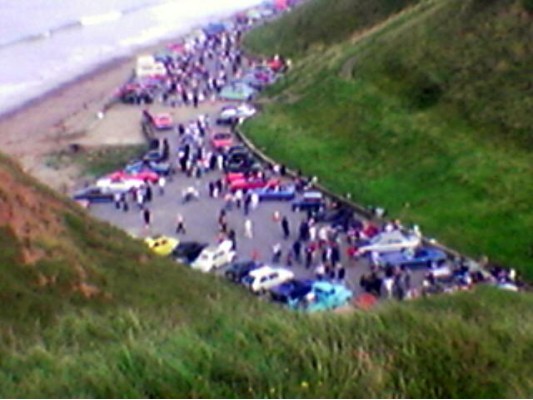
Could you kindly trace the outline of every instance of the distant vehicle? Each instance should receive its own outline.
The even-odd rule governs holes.
[[[165,154],[164,154],[158,150],[150,150],[143,155],[142,160],[144,161],[151,162],[158,162],[158,163],[167,161],[168,157],[169,156],[165,157]]]
[[[140,160],[136,160],[138,161],[133,161],[129,163],[125,166],[124,171],[129,174],[133,174],[138,173],[142,171],[150,170],[154,172],[159,175],[167,175],[171,172],[171,167],[170,163],[166,162],[146,161]]]
[[[167,75],[167,71],[164,64],[156,60],[153,56],[149,55],[143,55],[138,57],[135,69],[135,74],[138,78],[151,77],[163,77]]]
[[[246,190],[262,188],[273,188],[278,187],[280,183],[279,179],[274,178],[266,180],[267,179],[255,177],[245,179],[232,181],[229,185],[229,191]]]
[[[439,249],[428,247],[414,249],[410,248],[399,252],[395,251],[382,254],[379,255],[379,261],[381,265],[388,265],[402,267],[400,266],[411,267],[426,267],[439,266],[447,260],[447,255]]]
[[[117,171],[107,175],[107,178],[114,180],[120,179],[127,180],[138,180],[146,182],[155,183],[159,180],[159,175],[153,171],[149,170],[142,170],[131,174],[125,171]]]
[[[123,179],[119,178],[117,179],[105,178],[101,178],[96,182],[96,186],[103,190],[108,191],[112,193],[124,193],[139,189],[145,185],[145,181],[138,179]]]
[[[252,116],[256,113],[256,109],[252,106],[245,103],[243,103],[237,106],[227,106],[222,109],[219,115],[216,120],[216,123],[220,125],[233,125],[241,120]]]
[[[288,269],[282,268],[273,268],[269,266],[264,266],[250,272],[242,281],[243,285],[249,288],[253,293],[262,293],[274,287],[294,278],[294,273]]]
[[[316,281],[310,280],[293,279],[283,283],[270,289],[270,294],[273,301],[279,302],[285,304],[289,304],[289,302],[296,300],[308,294],[312,289],[313,283]]]
[[[214,133],[211,137],[211,143],[214,148],[218,150],[219,149],[224,149],[229,147],[232,146],[233,142],[233,136],[231,133],[223,132],[216,132],[218,133]]]
[[[278,201],[289,201],[294,199],[296,193],[295,186],[291,184],[282,184],[284,185],[272,186],[268,186],[261,188],[252,190],[259,196],[260,201],[271,201],[269,200]]]
[[[205,243],[190,241],[192,242],[180,242],[173,250],[171,254],[174,259],[178,262],[185,264],[190,264],[196,260],[200,254],[208,245]]]
[[[180,240],[171,237],[165,236],[156,236],[154,237],[149,237],[145,239],[145,242],[150,249],[156,254],[162,256],[169,256],[178,245]]]
[[[324,210],[326,205],[324,199],[323,193],[316,191],[309,191],[302,194],[301,198],[294,201],[293,202],[291,207],[293,211],[303,211],[320,212]]]
[[[224,100],[247,101],[251,101],[258,91],[247,84],[242,82],[233,82],[223,87],[219,94],[219,98]]]
[[[261,90],[267,86],[273,84],[276,79],[276,74],[270,69],[267,68],[262,70],[260,69],[250,70],[245,72],[244,76],[239,79],[238,82],[242,82],[248,85],[257,90]]]
[[[360,256],[374,251],[380,253],[395,251],[399,251],[405,249],[414,248],[420,245],[421,239],[418,235],[412,234],[405,234],[398,230],[396,230],[389,232],[383,232],[375,236],[358,248],[356,255]]]
[[[173,129],[174,125],[173,119],[171,115],[167,113],[159,113],[161,114],[156,114],[151,116],[152,120],[151,119],[152,124],[156,130],[168,130]]]
[[[353,296],[353,292],[345,287],[345,286],[324,281],[316,281],[313,285],[309,293],[302,297],[290,300],[289,307],[293,309],[306,311],[307,312],[313,312],[329,310],[344,306],[349,303]]]
[[[232,241],[227,240],[217,245],[205,247],[197,258],[191,265],[192,268],[204,272],[209,272],[214,269],[217,269],[233,261],[236,255],[235,251],[232,250]]]
[[[72,195],[73,200],[77,201],[81,201],[85,200],[91,203],[105,203],[114,201],[114,193],[105,188],[99,187],[89,187],[80,190],[76,192]]]
[[[233,151],[230,150],[224,163],[224,171],[227,173],[243,173],[260,170],[261,168],[260,164],[258,163],[250,152],[246,150],[242,151],[237,150]]]
[[[244,277],[248,275],[252,271],[261,267],[262,264],[252,260],[248,260],[246,261],[242,261],[234,263],[225,271],[225,276],[231,281],[236,283],[240,283]]]
[[[340,207],[322,211],[314,215],[314,219],[318,222],[323,222],[328,223],[334,228],[339,228],[345,231],[347,231],[349,227],[355,225],[361,228],[363,223],[355,217],[354,212],[350,207],[346,206],[340,206]]]

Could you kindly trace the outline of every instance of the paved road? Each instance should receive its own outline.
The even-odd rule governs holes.
[[[153,201],[147,206],[151,211],[153,224],[149,232],[145,231],[143,222],[139,208],[131,202],[129,212],[117,211],[113,204],[94,204],[89,211],[95,216],[125,230],[135,237],[145,237],[149,235],[161,234],[177,237],[184,241],[197,241],[215,244],[219,234],[217,218],[225,203],[222,198],[215,199],[208,196],[208,182],[220,178],[224,175],[218,170],[206,174],[200,179],[189,177],[178,171],[167,184],[163,195],[159,194],[157,186],[153,190],[154,194]],[[253,221],[254,235],[252,239],[244,237],[244,223],[246,218],[242,210],[234,209],[228,213],[229,228],[234,229],[237,235],[237,247],[238,259],[243,260],[250,259],[254,252],[258,252],[261,262],[270,263],[272,256],[272,247],[279,242],[283,248],[283,261],[286,257],[287,253],[297,236],[299,224],[305,219],[305,213],[293,212],[289,202],[262,202],[257,209],[251,211],[248,217]],[[345,240],[343,240],[341,256],[341,262],[346,268],[347,275],[346,284],[358,294],[362,292],[358,285],[361,275],[370,271],[367,260],[355,260],[347,258]],[[284,241],[280,223],[274,221],[273,216],[276,211],[290,219],[291,237]],[[182,204],[182,190],[193,185],[200,193],[200,200]],[[220,102],[214,105],[208,104],[198,108],[197,113],[209,113],[213,122],[218,111],[225,103]],[[314,276],[314,269],[307,269],[302,265],[294,264],[292,268],[298,278],[309,278]],[[180,135],[174,132],[160,134],[169,140],[171,147],[171,154],[175,157]],[[175,235],[176,216],[179,212],[184,216],[187,234]],[[413,284],[420,284],[422,277],[422,272],[413,274]],[[215,126],[213,131],[229,131],[228,128]],[[194,112],[188,116],[194,118]],[[319,228],[323,225],[318,223]]]

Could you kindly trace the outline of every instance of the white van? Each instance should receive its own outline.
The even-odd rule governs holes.
[[[156,61],[154,57],[150,55],[143,55],[138,57],[135,70],[135,74],[138,78],[149,77],[165,76],[167,73],[166,69],[163,63]]]

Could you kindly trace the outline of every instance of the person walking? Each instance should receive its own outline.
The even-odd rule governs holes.
[[[145,229],[148,230],[150,229],[151,223],[151,213],[149,209],[148,208],[144,208],[141,212],[142,217],[144,224]]]
[[[164,195],[166,183],[166,180],[164,176],[160,176],[158,180],[158,183],[160,195]]]
[[[186,234],[184,219],[181,213],[178,213],[176,219],[176,231],[175,229],[176,234],[180,234],[181,233]]]
[[[121,208],[121,200],[122,194],[120,193],[115,193],[113,197],[114,197],[115,208],[118,210]]]
[[[301,261],[301,242],[298,240],[297,240],[293,243],[292,247],[292,251],[294,255],[294,258],[297,263],[300,263]]]
[[[280,262],[282,255],[282,247],[280,243],[275,243],[272,248],[273,254],[272,261],[274,264],[278,264]]]
[[[253,225],[251,219],[249,219],[249,218],[245,220],[244,227],[244,236],[251,239],[253,238]]]
[[[283,216],[282,220],[281,221],[281,225],[284,239],[286,240],[288,239],[290,235],[289,222],[286,216]]]

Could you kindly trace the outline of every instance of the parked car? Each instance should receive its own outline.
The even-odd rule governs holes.
[[[248,101],[252,100],[255,95],[256,95],[257,91],[249,85],[243,82],[233,82],[223,87],[219,94],[219,98],[225,100]]]
[[[313,280],[308,280],[294,279],[283,283],[270,289],[270,295],[272,300],[278,302],[285,304],[289,304],[290,301],[296,300],[308,294],[311,290],[314,282]]]
[[[256,177],[249,178],[238,180],[233,180],[229,185],[229,190],[233,191],[242,190],[246,190],[262,188],[273,188],[278,187],[280,183],[279,179],[274,178],[266,180],[267,179]]]
[[[262,293],[274,287],[294,278],[294,273],[288,269],[282,268],[275,268],[268,266],[264,266],[250,272],[249,274],[242,279],[242,284],[255,293]]]
[[[160,235],[162,236],[148,237],[145,240],[145,242],[150,249],[156,254],[162,256],[169,256],[173,251],[179,244],[179,240],[175,238],[170,237]]]
[[[125,193],[134,190],[138,189],[145,185],[144,181],[137,179],[112,179],[107,177],[99,179],[95,185],[103,190],[108,191],[112,193]]]
[[[328,223],[334,228],[339,228],[345,231],[347,231],[349,227],[356,226],[359,228],[362,228],[362,222],[356,218],[353,209],[347,206],[340,206],[335,208],[324,210],[315,214],[314,218],[317,222],[321,222]]]
[[[171,165],[167,162],[146,161],[140,160],[136,160],[138,161],[133,161],[127,164],[124,169],[125,173],[133,174],[138,173],[142,171],[150,170],[160,175],[169,175],[171,170]]]
[[[99,187],[90,187],[79,190],[72,195],[73,200],[78,201],[88,201],[90,205],[90,203],[105,203],[114,201],[114,193],[105,188]]]
[[[203,249],[195,261],[191,263],[191,268],[204,272],[208,272],[213,269],[217,269],[233,261],[236,255],[236,252],[232,250],[232,241],[227,240],[217,245],[209,246]]]
[[[178,262],[186,264],[190,264],[196,260],[200,254],[209,244],[192,241],[189,242],[181,242],[173,249],[172,253],[172,257]]]
[[[234,151],[228,153],[227,157],[224,163],[224,169],[226,173],[246,172],[257,171],[261,169],[260,165],[251,154],[247,151]]]
[[[303,211],[320,212],[324,210],[326,205],[323,194],[317,191],[309,191],[303,193],[302,197],[292,202],[292,211]]]
[[[439,266],[447,260],[447,255],[439,249],[428,247],[414,249],[410,248],[399,252],[390,252],[379,255],[379,261],[381,265],[388,265],[402,267],[400,266],[411,267],[424,267]]]
[[[146,182],[155,183],[159,180],[159,175],[153,171],[149,170],[142,170],[135,173],[129,173],[125,171],[116,171],[106,176],[113,180],[119,179],[128,180],[138,180]]]
[[[145,155],[141,158],[145,161],[152,162],[162,162],[167,161],[168,157],[157,149],[153,150],[151,150],[144,154]]]
[[[344,306],[349,303],[353,296],[353,292],[347,288],[345,286],[324,281],[317,281],[312,286],[311,290],[304,296],[289,301],[289,307],[293,309],[309,312],[313,312],[329,310]]]
[[[291,184],[283,184],[276,186],[267,186],[262,188],[254,189],[253,192],[259,196],[260,201],[268,201],[272,200],[277,201],[289,201],[294,199],[296,193],[295,186]]]
[[[362,243],[364,244],[359,246],[355,254],[360,256],[374,251],[380,253],[395,251],[399,251],[405,249],[414,248],[420,245],[421,239],[418,235],[412,234],[405,234],[398,230],[395,230],[390,232],[383,232],[378,234],[368,241]]]
[[[225,276],[231,281],[236,283],[240,283],[244,277],[248,275],[252,271],[261,267],[262,264],[252,260],[248,260],[246,261],[242,261],[234,263],[225,271]]]
[[[211,137],[211,143],[214,148],[218,150],[219,149],[224,149],[229,147],[232,146],[233,142],[233,136],[231,133],[227,132],[216,132],[218,133],[214,133]]]
[[[152,124],[156,130],[169,130],[173,128],[174,124],[173,119],[171,115],[167,113],[161,113],[159,114],[151,115],[152,119],[152,121],[151,119]]]
[[[268,72],[264,71],[257,71],[252,70],[245,72],[244,76],[243,76],[237,81],[242,82],[248,85],[257,90],[261,90],[265,87],[274,83],[276,79],[276,75],[271,71]]]
[[[227,106],[222,109],[215,122],[220,125],[232,125],[241,120],[252,116],[256,113],[256,109],[252,106],[248,104],[244,103],[237,106]]]

